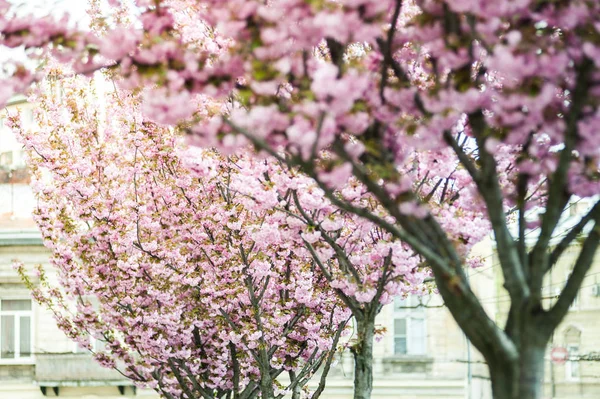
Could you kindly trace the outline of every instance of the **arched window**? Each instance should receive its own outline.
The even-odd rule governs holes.
[[[580,366],[579,355],[581,340],[581,330],[574,326],[569,326],[564,333],[564,344],[568,352],[568,360],[565,365],[566,379],[569,380],[579,380],[580,376]]]

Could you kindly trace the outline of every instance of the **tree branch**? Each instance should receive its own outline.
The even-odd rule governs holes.
[[[547,319],[552,330],[557,327],[567,313],[577,294],[585,277],[591,266],[600,241],[600,225],[596,222],[593,229],[585,240],[572,272],[558,300],[551,309],[547,312]]]
[[[390,29],[388,30],[386,42],[384,42],[378,37],[377,42],[384,57],[382,67],[380,87],[379,93],[383,104],[386,103],[384,92],[388,78],[388,69],[394,62],[392,51],[393,40],[396,30],[398,20],[402,5],[402,0],[396,0],[392,17]]]
[[[485,201],[489,219],[493,230],[498,250],[498,254],[505,283],[505,287],[509,293],[512,302],[519,306],[530,297],[530,291],[525,274],[524,266],[521,262],[516,244],[508,228],[504,211],[503,194],[499,184],[495,158],[485,148],[486,135],[488,128],[483,114],[480,110],[469,115],[469,122],[476,139],[481,167],[476,174],[471,175],[476,184],[479,192]],[[470,174],[471,170],[467,167]]]
[[[359,304],[355,299],[347,296],[341,289],[337,288],[335,290],[338,296],[351,311],[355,314],[362,311]],[[333,277],[327,270],[321,261],[318,257],[314,248],[311,244],[304,240],[303,240],[307,248],[311,254],[315,262],[318,266],[329,282],[333,281]]]
[[[292,193],[293,199],[296,207],[303,217],[309,224],[314,226],[319,229],[319,231],[329,246],[335,251],[339,263],[344,273],[349,271],[359,285],[362,286],[362,279],[358,271],[347,256],[346,252],[336,241],[332,239],[322,227],[320,223],[318,224],[305,212],[300,203],[296,189]]]
[[[530,254],[531,270],[537,285],[541,286],[544,274],[548,268],[547,263],[549,259],[547,248],[561,215],[570,195],[566,190],[567,184],[567,177],[575,147],[578,139],[578,123],[581,118],[584,106],[586,105],[589,93],[591,76],[594,69],[594,63],[585,57],[582,62],[575,68],[577,74],[572,103],[570,110],[566,114],[566,128],[564,146],[560,153],[558,165],[549,182],[548,198],[542,220],[540,234],[536,243]]]
[[[173,374],[177,380],[181,388],[185,394],[190,399],[195,399],[196,395],[191,391],[183,377],[176,366],[175,361],[171,358],[169,358],[168,361],[169,366]],[[198,391],[198,393],[202,395],[205,399],[212,399],[212,395],[205,394],[205,390],[195,380],[192,373],[190,380],[194,386]]]
[[[227,345],[229,346],[230,354],[232,362],[232,370],[233,374],[232,378],[233,386],[233,399],[239,399],[240,393],[239,394],[240,388],[239,384],[240,380],[240,366],[239,362],[237,358],[237,353],[235,345],[231,342]]]
[[[597,202],[590,210],[569,232],[559,243],[554,249],[551,254],[550,259],[546,272],[550,270],[552,267],[558,260],[562,254],[577,237],[583,230],[586,225],[591,221],[595,220],[597,224],[600,219],[600,202]]]
[[[340,324],[336,333],[333,340],[331,349],[327,356],[323,370],[320,377],[319,384],[316,390],[312,394],[310,399],[318,399],[324,390],[326,385],[326,380],[332,364],[337,348],[342,333],[350,319],[348,319]]]
[[[480,172],[476,167],[473,161],[458,143],[449,130],[445,130],[443,134],[444,139],[448,145],[450,145],[453,150],[457,156],[460,162],[467,171],[474,181],[480,180]]]

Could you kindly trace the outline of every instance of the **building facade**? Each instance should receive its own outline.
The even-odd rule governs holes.
[[[45,264],[48,260],[48,253],[41,244],[41,238],[34,229],[11,229],[0,230],[0,399],[28,399],[58,396],[86,398],[104,397],[109,398],[118,398],[135,394],[132,384],[115,371],[102,368],[94,362],[91,355],[78,349],[57,327],[52,314],[33,302],[29,293],[12,267],[13,260],[18,259],[28,265]]]

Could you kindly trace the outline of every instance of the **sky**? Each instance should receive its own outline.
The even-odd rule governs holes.
[[[14,4],[18,12],[26,15],[33,13],[39,16],[51,14],[59,18],[67,11],[71,16],[70,20],[80,24],[86,21],[86,11],[88,0],[10,0],[10,3]],[[23,49],[12,49],[0,48],[0,70],[2,63],[13,61],[23,61],[25,58]],[[4,75],[1,71],[0,75]]]
[[[34,12],[39,15],[45,15],[51,13],[58,16],[63,15],[66,10],[76,19],[82,19],[85,15],[85,10],[87,6],[87,0],[11,0],[10,2],[19,7],[23,12],[27,13]]]

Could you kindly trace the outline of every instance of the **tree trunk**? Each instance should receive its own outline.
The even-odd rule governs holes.
[[[263,373],[260,374],[262,374],[260,384],[261,399],[274,399],[275,397],[273,386],[273,382],[272,378],[268,377]]]
[[[262,348],[259,353],[259,361],[260,377],[259,388],[261,395],[261,399],[274,399],[275,395],[273,385],[274,381],[270,373],[271,372],[270,365],[270,359],[266,350]]]
[[[540,399],[543,397],[544,381],[544,358],[546,343],[545,341],[540,343],[533,343],[527,344],[521,347],[520,356],[519,361],[514,364],[509,364],[501,362],[488,362],[492,386],[493,399]]]
[[[523,360],[520,368],[519,385],[519,397],[526,399],[537,399],[543,397],[544,385],[544,358],[546,342],[545,341],[543,346],[535,345],[531,345],[523,351],[521,355]]]
[[[354,376],[354,399],[370,399],[373,387],[373,352],[374,330],[374,320],[364,320],[357,320],[357,331],[358,341],[352,352],[354,356],[355,367]]]
[[[275,392],[273,389],[273,380],[270,378],[261,378],[260,383],[260,392],[261,396],[260,397],[264,399],[274,399],[275,397]]]

